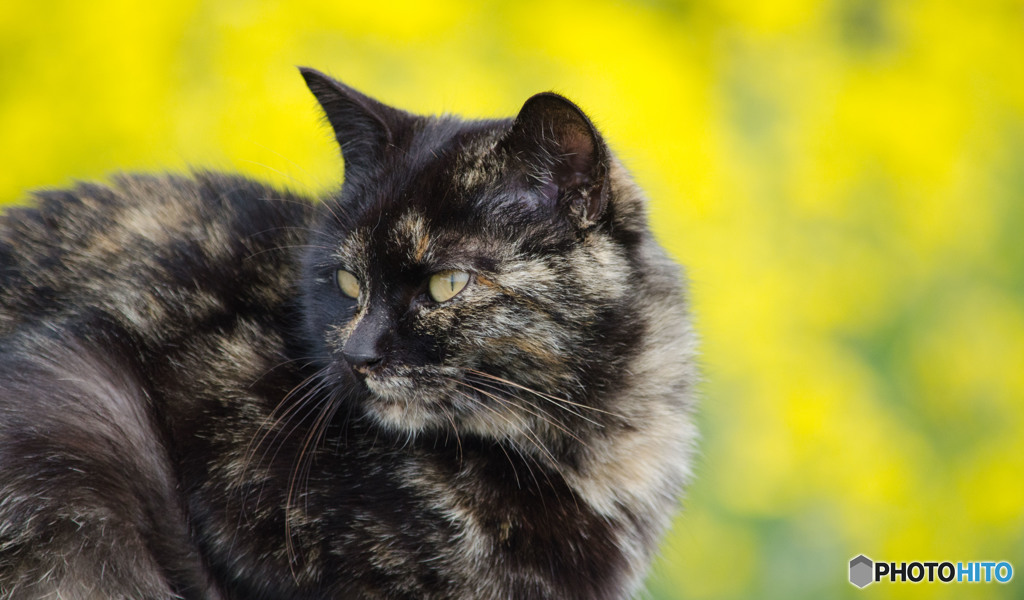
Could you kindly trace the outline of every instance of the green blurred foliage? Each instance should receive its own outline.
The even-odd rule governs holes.
[[[555,89],[579,101],[649,193],[655,232],[689,270],[704,349],[703,450],[696,481],[649,581],[646,598],[1021,598],[1020,574],[1010,585],[882,584],[859,590],[847,583],[847,560],[861,552],[879,560],[1009,560],[1024,570],[1024,8],[1020,2],[843,0],[580,2],[242,2],[96,0],[4,3],[0,16],[0,201],[21,202],[29,189],[103,177],[116,170],[183,170],[189,165],[237,170],[306,192],[336,188],[342,162],[294,66],[314,65],[387,102],[418,112],[508,117],[535,91]]]

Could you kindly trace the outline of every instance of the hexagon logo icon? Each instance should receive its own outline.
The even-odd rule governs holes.
[[[862,554],[850,560],[849,567],[849,577],[850,583],[861,589],[873,582],[873,561]]]

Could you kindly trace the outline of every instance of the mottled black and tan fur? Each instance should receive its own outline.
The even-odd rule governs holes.
[[[692,420],[696,352],[678,269],[649,234],[641,194],[580,109],[554,93],[533,96],[515,119],[486,121],[418,117],[380,104],[313,70],[302,71],[335,131],[347,166],[342,191],[318,203],[238,177],[204,173],[187,176],[124,176],[110,184],[39,193],[32,207],[11,209],[0,221],[0,598],[378,598],[625,598],[636,592],[689,474],[696,433]],[[426,288],[432,274],[451,270],[469,273],[469,284],[452,299],[437,303]],[[343,268],[359,280],[358,298],[339,292],[336,273]]]

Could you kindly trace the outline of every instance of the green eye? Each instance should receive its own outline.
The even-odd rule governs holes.
[[[432,275],[429,281],[429,293],[432,299],[437,302],[444,302],[452,298],[465,288],[469,280],[469,276],[468,272],[450,270],[440,272]]]
[[[344,270],[338,270],[336,276],[338,286],[343,293],[350,298],[357,299],[360,293],[360,287],[358,279],[351,272]]]

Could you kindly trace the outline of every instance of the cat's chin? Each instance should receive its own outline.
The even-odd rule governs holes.
[[[380,426],[389,431],[413,436],[424,433],[452,430],[475,434],[486,439],[522,440],[525,447],[534,447],[537,434],[523,414],[505,407],[500,412],[493,408],[487,408],[478,401],[452,406],[443,384],[437,388],[427,382],[437,380],[423,373],[411,374],[393,372],[388,374],[367,375],[363,381],[369,392],[365,400],[368,415]]]
[[[365,385],[370,391],[367,408],[370,415],[380,425],[389,430],[411,434],[417,434],[442,425],[443,417],[440,416],[436,401],[423,392],[411,377],[400,376],[378,377],[370,376],[365,379]]]
[[[370,392],[366,400],[367,413],[378,425],[391,432],[412,436],[448,430],[475,434],[485,439],[521,441],[524,448],[535,448],[537,437],[521,414],[511,411],[497,413],[494,409],[462,410],[450,406],[444,399],[444,393],[425,385],[414,377],[400,376],[369,376],[364,381]]]

